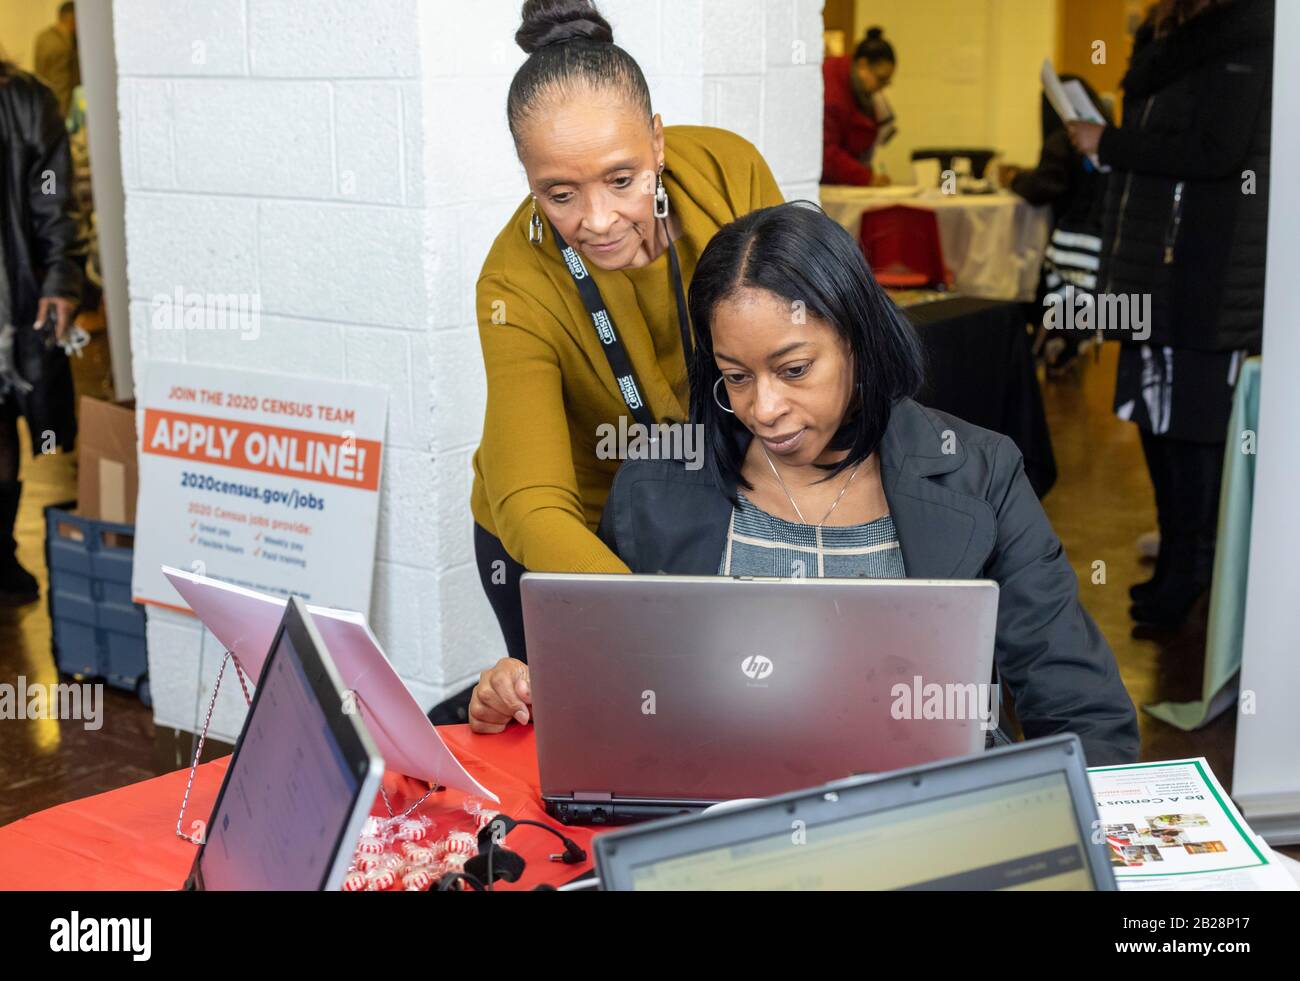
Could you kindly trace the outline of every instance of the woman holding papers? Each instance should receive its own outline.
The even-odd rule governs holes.
[[[1045,92],[1041,105],[1043,142],[1037,167],[1015,172],[1009,182],[1011,191],[1032,204],[1051,206],[1053,222],[1052,234],[1044,256],[1036,307],[1048,377],[1058,376],[1076,359],[1082,338],[1074,330],[1054,331],[1050,335],[1040,327],[1049,297],[1065,303],[1065,309],[1072,310],[1079,294],[1095,294],[1102,231],[1101,210],[1107,178],[1072,146],[1066,125]],[[1105,107],[1084,78],[1066,75],[1060,81],[1079,85],[1100,114],[1107,118]]]
[[[1217,528],[1218,498],[1234,384],[1243,358],[1260,352],[1268,201],[1274,0],[1164,0],[1139,34],[1125,80],[1123,126],[1070,125],[1075,146],[1114,168],[1107,193],[1099,291],[1106,296],[1150,297],[1148,324],[1108,324],[1122,341],[1114,408],[1139,428],[1156,499],[1161,545],[1154,578],[1133,588],[1132,616],[1141,624],[1179,625],[1210,582]]]
[[[872,27],[852,56],[828,57],[823,61],[824,99],[823,162],[822,184],[880,186],[889,184],[889,178],[871,165],[875,149],[892,138],[896,131],[893,113],[882,91],[891,83],[896,66],[895,52],[879,27]]]
[[[684,298],[699,255],[717,229],[748,211],[783,200],[767,163],[749,142],[725,130],[693,126],[664,127],[636,61],[614,44],[610,25],[587,0],[528,0],[516,40],[529,55],[511,83],[506,115],[531,190],[492,244],[477,284],[477,312],[488,390],[482,441],[475,456],[471,508],[480,578],[501,626],[509,655],[491,674],[513,677],[525,658],[518,580],[523,571],[620,572],[628,568],[594,533],[619,459],[601,450],[602,426],[647,426],[687,418],[689,337]],[[465,697],[433,715],[440,721],[464,721]]]
[[[690,418],[705,431],[704,469],[692,471],[679,461],[628,460],[615,478],[599,534],[634,572],[706,575],[965,579],[989,578],[1000,586],[995,652],[996,672],[1014,699],[1016,715],[1029,738],[1070,730],[1081,737],[1091,764],[1133,761],[1139,748],[1135,713],[1107,644],[1078,599],[1078,581],[1024,473],[1021,455],[1009,439],[914,403],[922,376],[919,340],[873,278],[853,237],[816,207],[799,202],[754,212],[721,230],[702,255],[690,293],[695,345]],[[501,711],[526,708],[511,690],[488,696]]]

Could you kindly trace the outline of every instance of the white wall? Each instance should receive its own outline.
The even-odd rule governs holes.
[[[928,146],[988,146],[1003,152],[1007,160],[1029,166],[1036,164],[1041,145],[1040,70],[1043,60],[1054,56],[1057,23],[1057,3],[1047,0],[857,0],[855,36],[846,42],[849,55],[872,25],[881,25],[899,60],[893,80],[886,93],[898,120],[899,134],[876,155],[896,183],[911,182],[911,150]]]
[[[466,685],[505,651],[473,566],[468,463],[480,435],[485,386],[474,316],[474,283],[491,241],[528,190],[505,124],[505,92],[523,54],[513,44],[520,5],[516,0],[484,0],[471,6],[408,0],[217,0],[185,5],[170,0],[114,0],[134,357],[137,371],[147,358],[226,365],[386,384],[391,394],[372,622],[396,666],[425,707]],[[815,197],[821,154],[821,0],[608,0],[598,5],[614,25],[616,40],[640,60],[665,123],[707,123],[735,129],[762,147],[788,197]],[[148,641],[156,720],[191,731],[201,720],[222,652],[190,617],[151,609]],[[148,329],[148,300],[179,287],[205,293],[261,293],[264,322],[257,342]],[[238,686],[225,684],[213,733],[233,737],[243,716]]]
[[[1300,64],[1286,56],[1300,41],[1300,4],[1278,3],[1276,16],[1271,173],[1258,444],[1240,690],[1254,699],[1249,712],[1245,701],[1239,704],[1232,793],[1253,828],[1275,844],[1300,843],[1300,713],[1295,708],[1300,689],[1300,609],[1295,568],[1300,551],[1300,523],[1295,520],[1296,489],[1300,484],[1300,457],[1296,452],[1300,430],[1300,391],[1294,382],[1300,374],[1300,299],[1293,286],[1293,271],[1300,263],[1300,244],[1293,230],[1300,213],[1300,188],[1288,177],[1300,167],[1300,132],[1294,124],[1300,104]]]

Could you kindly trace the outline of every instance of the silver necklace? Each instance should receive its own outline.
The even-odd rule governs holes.
[[[770,457],[765,447],[759,444],[775,476],[800,520],[805,525],[809,524],[803,515],[780,474]],[[820,528],[829,518],[844,496],[860,468],[861,461],[853,469],[848,480],[831,506],[816,527]]]
[[[860,468],[861,462],[854,466],[848,479],[830,508],[823,517],[814,527],[816,546],[817,568],[816,575],[820,578],[825,575],[825,559],[822,538],[822,527],[829,518],[844,496]],[[764,446],[760,444],[769,465],[800,520],[805,525],[809,525]]]

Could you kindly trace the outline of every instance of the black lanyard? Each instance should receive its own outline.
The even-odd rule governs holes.
[[[591,319],[623,398],[636,421],[649,428],[656,422],[650,411],[631,362],[600,292],[577,251],[569,246],[552,223],[548,221],[562,256]],[[672,280],[675,293],[684,355],[690,376],[691,350],[689,318],[677,252],[671,240],[668,245]]]

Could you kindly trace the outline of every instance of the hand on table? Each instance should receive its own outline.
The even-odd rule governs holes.
[[[883,187],[890,186],[892,182],[888,175],[880,172],[874,172],[871,182],[871,186],[876,187]]]
[[[505,730],[511,719],[525,725],[530,721],[531,691],[527,663],[507,657],[481,673],[479,683],[474,687],[469,708],[469,723],[472,731],[478,733],[499,733]]]
[[[1101,136],[1105,127],[1099,124],[1077,121],[1073,121],[1068,124],[1069,137],[1076,150],[1080,153],[1086,155],[1097,154]]]

